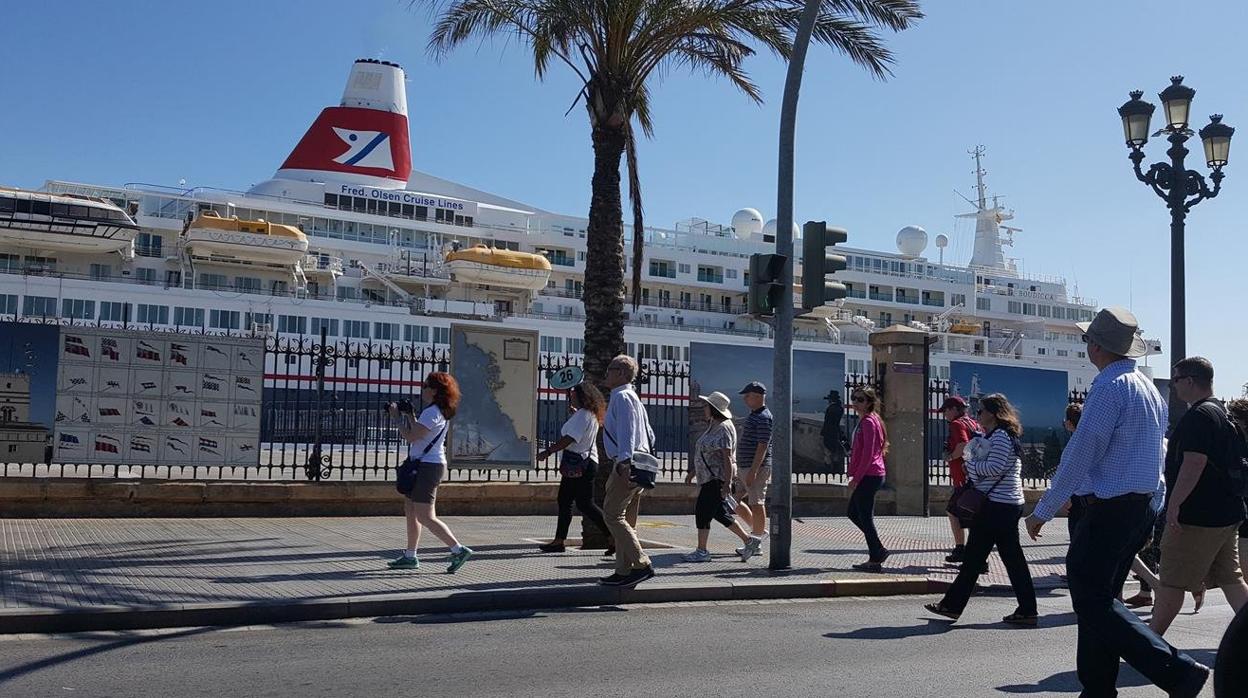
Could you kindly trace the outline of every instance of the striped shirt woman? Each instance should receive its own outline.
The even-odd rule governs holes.
[[[965,461],[965,467],[976,489],[987,494],[990,501],[1006,504],[1022,505],[1024,501],[1021,479],[1021,461],[1018,443],[1003,427],[999,426],[985,437],[977,437],[974,441],[983,442],[966,450],[981,458]]]
[[[955,621],[965,608],[980,574],[987,571],[987,558],[995,545],[1006,568],[1018,603],[1016,610],[1002,620],[1008,624],[1034,626],[1037,622],[1037,604],[1033,581],[1020,543],[1019,526],[1024,500],[1021,487],[1021,425],[1017,413],[1003,394],[992,394],[981,399],[978,421],[988,432],[987,437],[976,437],[967,446],[965,467],[977,491],[987,493],[987,498],[971,521],[969,538],[960,572],[940,603],[924,605],[928,611]]]

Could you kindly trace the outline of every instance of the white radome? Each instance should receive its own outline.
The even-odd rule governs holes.
[[[777,220],[773,218],[767,221],[762,230],[762,234],[773,236],[777,234],[778,227],[777,224]],[[792,225],[792,235],[795,240],[801,236],[801,229],[795,221]]]
[[[734,213],[731,225],[737,238],[740,239],[748,239],[757,235],[763,230],[763,219],[762,215],[758,210],[750,208],[743,208]]]
[[[935,239],[935,246],[938,248],[943,249],[947,247],[949,243],[949,239],[947,235],[943,234],[938,234]]]
[[[926,231],[921,227],[912,225],[902,228],[898,233],[896,239],[896,245],[900,253],[907,256],[918,256],[922,254],[926,247],[928,239]]]

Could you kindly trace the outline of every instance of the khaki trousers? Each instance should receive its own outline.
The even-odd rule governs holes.
[[[643,552],[635,530],[627,521],[627,513],[630,507],[639,502],[643,489],[630,481],[627,476],[620,476],[613,465],[607,482],[603,510],[604,518],[608,529],[612,536],[616,548],[615,561],[615,574],[626,575],[635,570],[650,566],[650,559]]]

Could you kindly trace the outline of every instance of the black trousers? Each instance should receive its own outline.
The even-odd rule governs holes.
[[[987,501],[971,525],[964,560],[959,574],[941,602],[945,607],[959,613],[963,611],[974,590],[975,584],[991,551],[995,545],[1007,571],[1017,600],[1019,613],[1033,615],[1037,614],[1037,602],[1033,581],[1020,543],[1018,523],[1023,511],[1023,506]]]
[[[711,521],[717,521],[726,527],[730,527],[736,522],[735,513],[726,505],[723,493],[723,483],[719,480],[712,480],[701,485],[695,507],[695,525],[698,530],[709,530]]]
[[[1085,698],[1115,697],[1120,657],[1164,691],[1174,690],[1194,669],[1195,661],[1181,653],[1155,633],[1118,599],[1134,558],[1150,535],[1156,517],[1146,495],[1127,495],[1088,504],[1077,522],[1067,557],[1067,566],[1070,594],[1078,622],[1077,671]]]
[[[881,562],[888,554],[880,540],[874,522],[874,506],[876,494],[883,484],[884,478],[879,476],[868,476],[860,479],[850,496],[848,506],[848,517],[864,534],[868,547],[870,560],[874,562]]]
[[[593,501],[593,488],[595,469],[594,462],[588,461],[583,476],[573,478],[565,477],[561,479],[558,495],[559,511],[555,538],[561,540],[566,539],[572,518],[572,506],[574,502],[584,517],[592,521],[602,529],[604,533],[608,531],[601,508]]]

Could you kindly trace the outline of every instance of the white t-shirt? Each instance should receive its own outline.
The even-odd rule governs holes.
[[[573,437],[575,441],[567,450],[597,462],[596,439],[599,424],[596,417],[590,410],[581,408],[574,412],[564,424],[560,435]]]
[[[424,462],[446,464],[445,441],[447,433],[448,422],[437,405],[430,405],[421,412],[416,422],[430,431],[425,436],[409,445],[409,457]],[[426,447],[433,443],[426,454]]]

